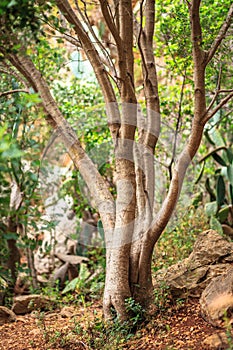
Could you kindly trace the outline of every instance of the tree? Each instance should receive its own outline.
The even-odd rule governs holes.
[[[167,195],[158,212],[154,213],[154,190],[156,182],[156,175],[154,169],[154,154],[160,131],[160,104],[159,87],[154,52],[155,1],[151,0],[139,3],[128,0],[113,2],[103,0],[89,5],[83,2],[64,0],[56,0],[50,3],[40,0],[36,6],[29,0],[21,0],[2,6],[1,31],[1,66],[10,74],[17,75],[23,87],[29,92],[29,85],[39,95],[49,123],[60,133],[71,158],[85,181],[94,200],[96,209],[100,215],[104,230],[106,249],[106,279],[104,297],[104,313],[106,318],[111,317],[111,310],[113,306],[121,319],[127,318],[125,299],[131,297],[144,306],[148,305],[153,290],[151,274],[151,260],[154,246],[169,221],[178,199],[186,171],[197,151],[200,145],[204,128],[209,119],[233,98],[233,89],[221,89],[221,73],[213,97],[208,106],[206,73],[224,41],[225,45],[220,61],[229,47],[228,33],[231,29],[233,10],[233,5],[228,2],[228,8],[220,6],[220,2],[203,1],[203,7],[200,0],[166,2],[166,12],[171,14],[175,31],[174,19],[190,19],[190,25],[181,35],[187,46],[187,57],[183,57],[181,65],[187,60],[194,78],[189,79],[189,84],[192,90],[193,112],[190,133],[185,146],[179,156],[175,158],[171,167],[171,179]],[[36,62],[36,46],[45,36],[51,40],[51,36],[59,36],[58,46],[64,39],[81,50],[91,64],[104,96],[109,127],[114,145],[115,167],[116,200],[109,190],[108,184],[98,171],[92,160],[88,156],[76,134],[62,114],[51,92],[48,78]],[[135,74],[135,55],[140,58],[146,109],[146,117],[144,117],[138,103]],[[203,9],[212,7],[211,16],[219,9],[214,32],[207,36]],[[107,29],[101,40],[96,35],[91,25],[95,15],[100,16]],[[178,58],[182,56],[182,51],[173,53]],[[207,38],[202,38],[202,30]],[[177,33],[181,34],[182,27]]]

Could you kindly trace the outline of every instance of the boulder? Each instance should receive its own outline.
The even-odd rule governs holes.
[[[6,307],[2,306],[0,306],[0,325],[2,325],[6,323],[15,321],[16,320],[16,316],[14,312]]]
[[[233,243],[230,242],[213,230],[207,230],[199,235],[194,245],[193,250],[189,257],[178,263],[166,269],[163,269],[157,272],[154,279],[154,288],[159,288],[161,284],[168,286],[172,294],[176,297],[182,297],[191,296],[200,297],[201,293],[214,277],[216,277],[228,270],[233,262]]]
[[[30,295],[18,296],[14,298],[14,302],[12,307],[12,311],[16,314],[25,314],[37,309],[47,309],[51,306],[52,302],[49,298],[44,296],[34,294]]]
[[[200,299],[201,311],[204,318],[210,323],[215,326],[222,327],[227,326],[228,324],[233,322],[233,266],[226,271],[226,272],[215,278],[210,282],[203,292]]]

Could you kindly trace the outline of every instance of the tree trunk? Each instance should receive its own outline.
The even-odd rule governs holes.
[[[7,241],[9,253],[9,257],[8,259],[7,266],[11,273],[11,278],[12,282],[11,284],[12,288],[14,287],[17,277],[17,267],[19,266],[20,262],[20,253],[18,248],[16,244],[17,243],[16,239],[8,239]],[[15,218],[11,217],[8,218],[7,232],[10,233],[17,235],[17,225],[15,222]]]

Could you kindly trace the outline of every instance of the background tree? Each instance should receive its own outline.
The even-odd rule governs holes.
[[[163,14],[161,3],[150,0],[137,4],[128,0],[121,0],[117,3],[104,1],[92,4],[56,0],[50,3],[41,1],[36,5],[27,0],[23,0],[1,5],[1,64],[8,71],[12,70],[19,75],[21,84],[29,84],[40,97],[47,119],[54,128],[59,131],[70,156],[86,183],[100,215],[105,234],[106,254],[106,279],[104,297],[104,311],[106,318],[111,317],[112,305],[122,319],[127,317],[125,299],[131,296],[142,305],[148,304],[153,289],[151,274],[151,259],[154,246],[169,221],[178,199],[186,171],[200,145],[205,125],[216,112],[225,106],[233,96],[232,87],[222,88],[220,77],[212,98],[209,103],[206,76],[211,73],[211,65],[218,56],[220,46],[225,44],[218,61],[223,61],[225,56],[229,57],[230,41],[228,34],[231,29],[233,6],[229,2],[223,7],[217,1],[213,4],[208,1],[193,0],[193,1],[166,3],[164,16],[170,19],[170,24],[175,33],[181,33],[181,23],[185,20],[181,40],[186,50],[180,51],[179,41],[170,30],[164,37],[166,48],[172,43],[172,53],[183,74],[183,83],[190,86],[193,105],[188,114],[191,126],[189,131],[185,145],[178,157],[175,151],[170,166],[170,182],[166,197],[158,211],[154,212],[154,190],[156,182],[156,175],[154,169],[154,154],[160,131],[160,106],[164,104],[160,97],[154,50],[154,26],[156,17],[155,8]],[[59,37],[56,45],[61,45],[61,40],[67,40],[81,51],[91,64],[104,96],[109,127],[114,145],[116,199],[109,190],[109,185],[86,153],[82,144],[59,108],[50,88],[49,77],[41,68],[37,58],[37,46],[45,37],[54,46],[53,37]],[[135,57],[140,57],[146,113],[145,117],[138,103],[137,82],[135,78]],[[107,29],[107,36],[99,40],[92,27],[93,21],[90,12],[99,14]],[[207,23],[205,17],[205,7],[211,8]],[[177,119],[181,121],[182,107],[179,108]],[[179,20],[180,28],[173,23]],[[216,23],[209,29],[208,23]],[[181,99],[180,106],[185,102]]]

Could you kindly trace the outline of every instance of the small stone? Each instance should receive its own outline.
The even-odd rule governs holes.
[[[0,325],[2,325],[6,323],[15,321],[16,320],[16,316],[15,313],[6,307],[2,306],[0,306]]]
[[[60,312],[61,317],[68,318],[73,316],[75,311],[73,307],[70,307],[66,306],[62,308]]]
[[[214,334],[209,336],[203,341],[203,345],[206,345],[213,349],[221,349],[227,345],[228,345],[228,340],[226,335],[225,332],[221,332],[221,333]]]
[[[40,295],[32,294],[33,295],[18,296],[14,298],[14,303],[12,307],[12,311],[16,314],[25,314],[38,309],[48,309],[52,302],[49,298]]]

